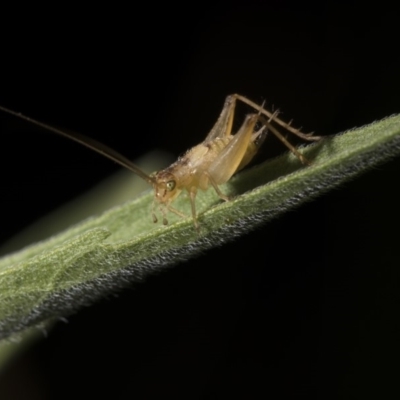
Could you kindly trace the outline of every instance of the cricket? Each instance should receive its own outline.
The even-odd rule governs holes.
[[[264,108],[264,104],[259,105],[243,96],[238,94],[226,96],[225,102],[219,117],[203,142],[190,149],[186,153],[170,166],[158,172],[148,175],[127,158],[111,148],[93,139],[77,133],[68,133],[4,107],[0,106],[0,110],[38,126],[46,130],[68,138],[108,158],[133,172],[152,186],[154,190],[154,198],[152,210],[152,217],[155,224],[158,220],[156,213],[157,205],[164,225],[168,224],[167,213],[171,212],[181,217],[186,218],[185,214],[174,208],[171,204],[182,191],[186,190],[190,199],[192,219],[197,232],[199,228],[196,207],[196,196],[199,189],[205,191],[211,186],[222,200],[229,202],[230,198],[222,193],[219,186],[229,181],[234,174],[249,164],[264,141],[269,132],[276,136],[305,166],[311,164],[286,138],[278,129],[278,127],[306,141],[316,141],[321,138],[310,133],[306,134],[291,126],[291,120],[288,124],[278,117],[279,111],[271,112]],[[238,131],[232,134],[235,112],[235,108],[238,101],[250,106],[255,112],[247,115]]]

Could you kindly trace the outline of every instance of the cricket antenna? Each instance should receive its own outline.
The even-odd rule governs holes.
[[[148,175],[144,172],[127,158],[111,148],[93,139],[81,134],[75,133],[68,133],[19,113],[2,106],[0,106],[0,110],[4,112],[31,123],[53,133],[54,133],[74,141],[106,157],[133,172],[150,184],[153,185],[155,182],[154,178]]]

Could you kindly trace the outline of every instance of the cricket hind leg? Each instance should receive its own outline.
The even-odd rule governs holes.
[[[238,171],[238,165],[240,165],[249,148],[250,142],[255,141],[260,138],[266,127],[265,125],[254,133],[254,128],[261,114],[249,114],[246,118],[238,133],[234,135],[232,141],[222,150],[217,159],[210,167],[208,171],[203,172],[200,179],[203,183],[205,189],[211,184],[218,196],[225,201],[231,201],[230,197],[226,195],[220,190],[219,185],[228,181],[233,174]],[[193,186],[189,191],[192,211],[192,215],[196,230],[199,230],[195,205],[195,198],[197,194],[197,189]],[[234,103],[237,100],[228,96],[226,104],[230,108],[232,119],[233,117]],[[225,132],[226,135],[230,135],[231,125]],[[257,147],[255,152],[259,149]],[[233,102],[230,102],[231,98]]]
[[[251,141],[256,146],[257,152],[260,147],[261,147],[265,140],[268,134],[268,128],[270,127],[271,123],[279,114],[279,110],[276,110],[271,116],[268,121],[265,121],[265,118],[261,119],[260,118],[260,112],[258,113],[259,117],[259,119],[262,123],[262,127],[252,134]],[[265,104],[263,103],[262,107]]]
[[[275,128],[270,122],[265,120],[266,119],[261,116],[260,115],[260,119],[262,123],[266,125],[268,130],[272,132],[293,154],[305,165],[311,165],[311,162],[302,154]]]
[[[238,169],[239,165],[241,165],[244,157],[246,157],[251,139],[254,132],[254,128],[260,116],[257,114],[249,114],[246,118],[238,132],[232,136],[230,141],[222,150],[208,168],[207,173],[210,178],[210,182],[214,182],[214,184],[219,185],[227,182]]]
[[[259,150],[266,138],[268,134],[268,128],[273,119],[278,115],[279,111],[277,109],[272,115],[267,122],[265,119],[261,120],[261,113],[257,113],[258,121],[262,122],[262,126],[256,131],[252,133],[251,138],[249,142],[245,153],[236,171],[237,172],[244,168],[244,167],[250,163]]]
[[[233,121],[235,112],[236,100],[235,96],[227,96],[222,110],[218,119],[204,141],[204,144],[208,143],[217,138],[225,136],[230,136],[232,131]]]
[[[281,126],[286,130],[304,140],[311,141],[316,141],[322,138],[318,136],[313,136],[313,133],[305,134],[298,129],[291,127],[291,121],[287,123],[279,118],[278,119],[279,110],[272,113],[264,108],[264,103],[260,106],[243,96],[236,94],[230,96],[250,106],[256,110],[258,110],[259,119],[269,131],[273,133],[296,157],[298,157],[301,162],[306,165],[311,165],[311,162],[294,147],[271,123],[275,123]],[[264,118],[268,116],[268,119]],[[243,162],[243,167],[245,164]]]
[[[298,129],[291,126],[291,121],[288,123],[280,119],[277,112],[272,113],[261,106],[241,95],[237,94],[234,94],[227,97],[232,97],[248,105],[259,112],[265,116],[270,120],[276,123],[288,131],[295,135],[304,140],[311,141],[317,141],[322,138],[318,136],[313,136],[313,133],[306,133],[308,134],[303,133]]]

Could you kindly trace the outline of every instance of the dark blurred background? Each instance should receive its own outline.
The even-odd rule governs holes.
[[[399,395],[399,256],[397,251],[399,218],[399,160],[394,160],[240,239],[146,280],[68,318],[68,323],[60,322],[44,339],[12,361],[0,377],[0,399],[141,398],[163,398],[169,396],[189,399],[313,397],[326,398],[354,398]],[[398,20],[395,10],[382,8],[366,9],[362,2],[339,6],[332,1],[316,6],[302,2],[247,1],[229,5],[216,1],[211,7],[195,1],[185,6],[146,4],[135,4],[136,9],[108,8],[47,10],[45,18],[38,9],[7,21],[11,28],[3,28],[0,70],[0,104],[47,123],[94,137],[133,159],[157,147],[177,155],[203,140],[220,112],[225,96],[235,92],[284,111],[282,116],[307,130],[323,135],[334,134],[400,112],[400,66]],[[70,200],[119,168],[113,163],[81,147],[1,113],[2,156],[1,237],[2,242],[43,215]],[[272,138],[265,144],[260,161],[285,150]]]

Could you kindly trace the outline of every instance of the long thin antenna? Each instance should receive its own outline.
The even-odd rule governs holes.
[[[76,142],[106,157],[133,172],[150,184],[154,184],[154,179],[144,172],[127,158],[111,148],[93,139],[81,134],[75,133],[68,133],[19,113],[2,106],[0,106],[0,110],[4,112],[31,123],[46,130],[67,138]]]

